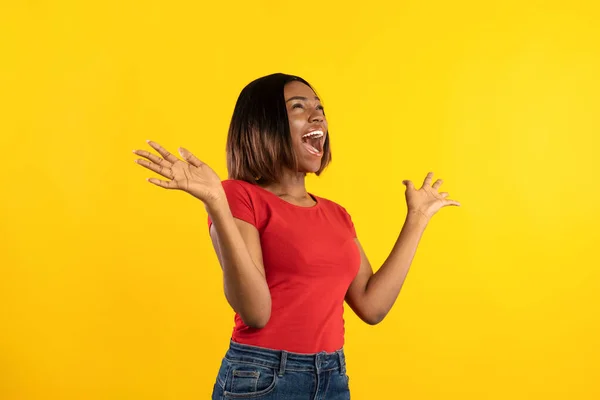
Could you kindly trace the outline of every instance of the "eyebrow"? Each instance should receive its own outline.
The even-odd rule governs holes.
[[[307,97],[299,96],[294,96],[286,100],[286,103],[292,100],[300,100],[307,101],[308,99]],[[315,100],[320,101],[319,97],[316,97],[315,95]]]

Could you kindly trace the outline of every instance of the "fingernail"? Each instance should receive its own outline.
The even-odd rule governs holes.
[[[146,140],[147,143],[150,143],[151,140]]]

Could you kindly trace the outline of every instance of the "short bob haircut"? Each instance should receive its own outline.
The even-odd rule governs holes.
[[[284,95],[284,86],[288,83],[294,81],[300,81],[313,89],[309,83],[298,76],[276,73],[256,79],[250,83],[241,91],[235,106],[229,129],[226,148],[229,179],[243,180],[252,183],[271,183],[280,182],[284,167],[297,172],[298,163],[293,147]],[[330,141],[328,133],[324,143],[321,165],[315,175],[320,175],[331,160]]]

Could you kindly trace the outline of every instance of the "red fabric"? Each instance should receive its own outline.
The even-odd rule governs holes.
[[[263,330],[247,327],[236,313],[232,338],[235,342],[273,349],[302,353],[332,352],[343,347],[344,341],[343,303],[348,288],[358,271],[360,264],[360,253],[354,241],[356,233],[350,216],[343,207],[331,201],[312,195],[318,201],[314,207],[302,207],[291,204],[257,185],[237,180],[225,180],[223,184],[233,216],[254,225],[260,234],[264,266],[272,300],[271,318]]]

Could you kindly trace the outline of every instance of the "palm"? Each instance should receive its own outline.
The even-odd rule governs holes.
[[[446,192],[437,192],[443,181],[439,178],[435,183],[431,184],[433,176],[431,171],[426,177],[421,188],[417,190],[409,179],[402,182],[406,185],[406,191],[405,195],[409,212],[417,212],[429,218],[433,216],[438,211],[443,207],[448,206],[460,206],[459,202],[447,198],[449,194]]]
[[[184,149],[180,148],[180,154],[186,161],[181,160],[156,143],[149,141],[149,145],[155,149],[163,158],[157,156],[145,150],[137,150],[133,152],[147,159],[140,159],[136,160],[137,163],[169,179],[168,181],[151,178],[148,180],[152,183],[167,189],[175,189],[182,190],[191,194],[206,203],[215,200],[221,193],[222,187],[220,178],[209,166],[198,159],[191,153]]]

